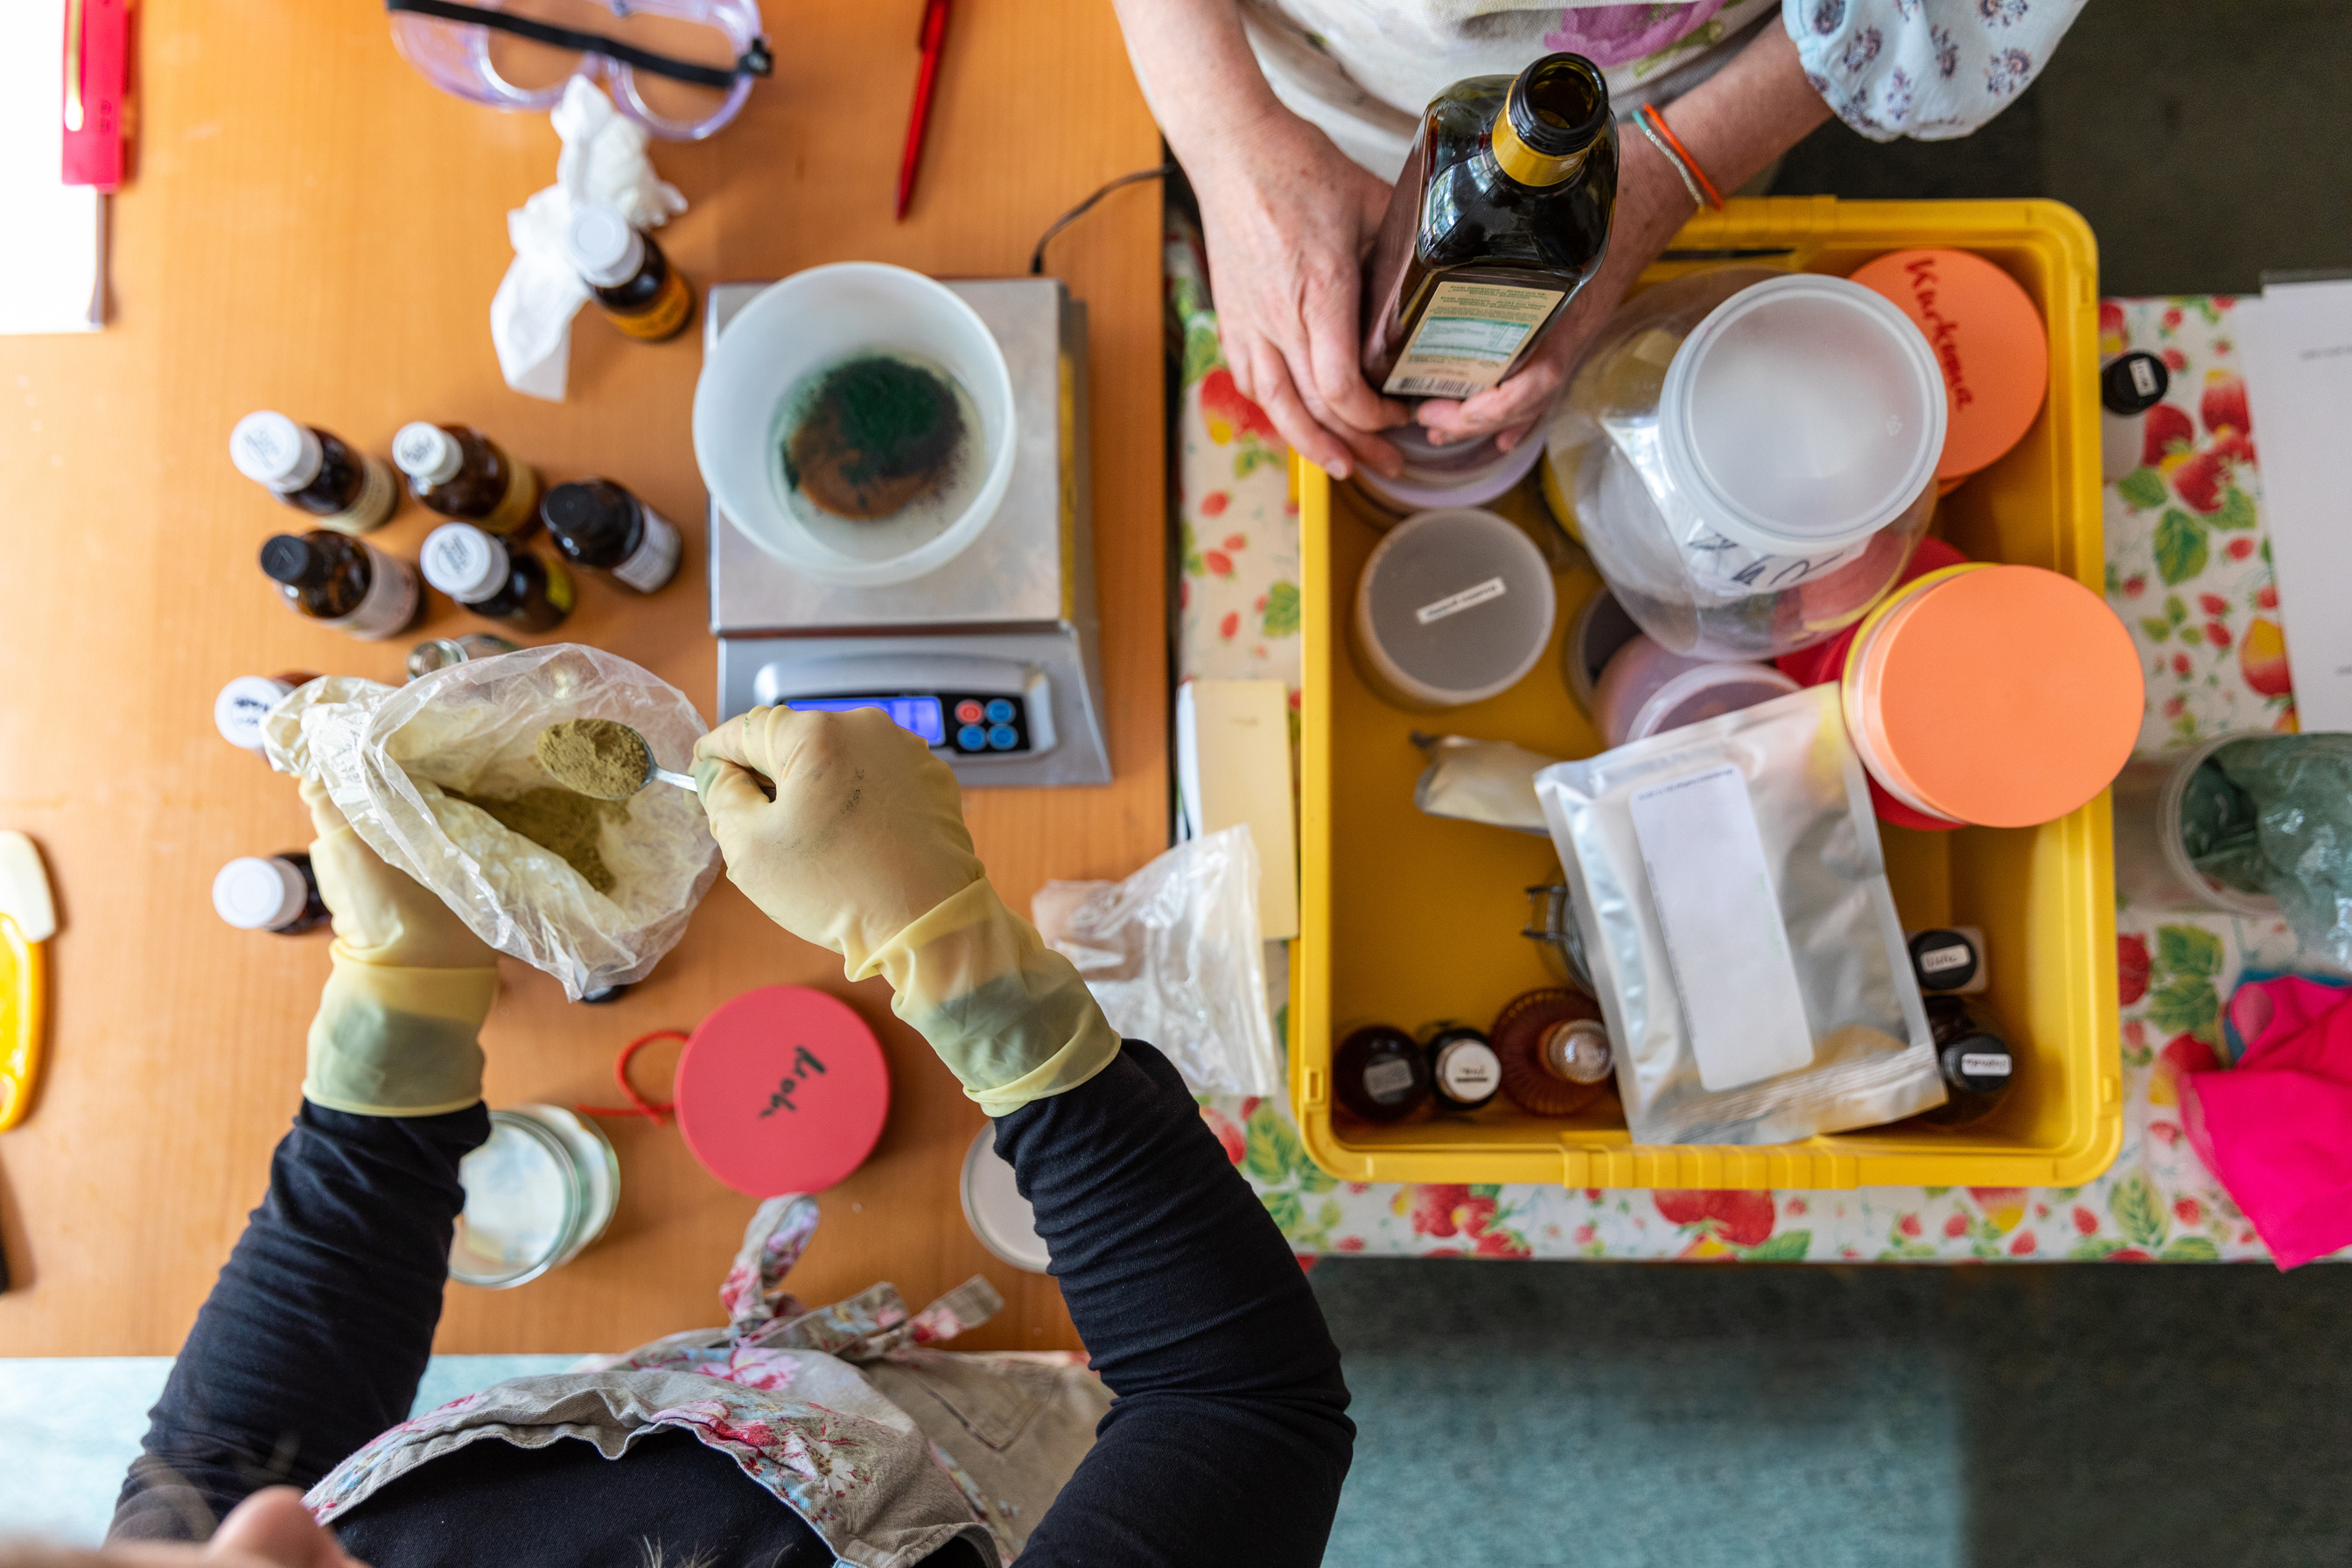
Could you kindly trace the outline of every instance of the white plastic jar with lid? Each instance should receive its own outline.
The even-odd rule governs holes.
[[[1931,519],[1948,416],[1945,385],[1929,344],[1900,310],[1873,291],[1836,277],[1729,268],[1669,280],[1623,305],[1586,351],[1548,426],[1546,459],[1558,493],[1570,499],[1581,539],[1619,602],[1650,637],[1669,651],[1711,659],[1768,659],[1822,640],[1854,623],[1896,578]]]
[[[1358,670],[1383,700],[1408,710],[1433,710],[1471,704],[1499,694],[1530,672],[1549,642],[1558,604],[1550,568],[1540,550],[1521,528],[1493,512],[1465,508],[1423,512],[1396,526],[1375,547],[1359,579],[1349,632]]]

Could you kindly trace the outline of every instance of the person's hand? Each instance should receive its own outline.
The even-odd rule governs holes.
[[[332,971],[310,1031],[304,1096],[323,1108],[366,1115],[422,1116],[463,1109],[480,1100],[483,1060],[477,1036],[498,994],[497,954],[430,890],[386,863],[354,832],[320,782],[311,777],[300,785],[316,836],[309,850],[322,900],[333,916]]]
[[[1525,438],[1542,438],[1537,426],[1556,401],[1580,353],[1622,301],[1633,276],[1655,255],[1643,256],[1629,269],[1611,266],[1628,247],[1613,241],[1610,256],[1570,301],[1557,322],[1525,364],[1502,383],[1465,399],[1430,399],[1415,409],[1414,418],[1431,433],[1432,443],[1442,446],[1495,436],[1498,451],[1508,452]]]
[[[1270,107],[1248,126],[1233,130],[1186,166],[1200,201],[1223,351],[1237,389],[1262,407],[1295,451],[1340,479],[1359,461],[1391,477],[1402,470],[1402,457],[1377,432],[1404,422],[1405,407],[1377,394],[1360,373],[1361,270],[1391,198],[1391,186],[1345,157],[1322,132],[1278,107]]]
[[[694,778],[733,883],[783,929],[843,956],[848,980],[885,975],[894,989],[893,1010],[921,1034],[991,1117],[1083,1083],[1117,1056],[1120,1043],[1068,961],[1044,946],[1034,927],[1004,908],[987,879],[961,817],[960,789],[950,769],[877,708],[830,712],[756,707],[705,736],[695,747]],[[774,799],[763,795],[755,774],[773,783]]]
[[[293,1487],[268,1487],[248,1496],[224,1519],[210,1540],[202,1545],[133,1541],[113,1543],[95,1552],[29,1542],[0,1541],[0,1568],[192,1568],[205,1563],[219,1568],[366,1568],[343,1552],[331,1531],[313,1521]]]

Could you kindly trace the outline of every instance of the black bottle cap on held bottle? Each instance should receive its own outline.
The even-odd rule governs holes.
[[[1583,56],[1563,52],[1545,55],[1527,67],[1517,77],[1506,99],[1511,128],[1529,150],[1548,157],[1567,157],[1581,152],[1601,135],[1611,121],[1607,86],[1599,67]]]
[[[272,537],[263,544],[259,557],[261,568],[268,576],[288,585],[302,585],[315,583],[326,575],[328,568],[323,553],[305,539],[294,535],[279,534]]]
[[[2139,416],[2163,399],[2168,391],[2169,372],[2161,359],[2151,353],[2136,350],[2115,358],[2102,369],[2100,379],[2102,406],[2118,416]]]

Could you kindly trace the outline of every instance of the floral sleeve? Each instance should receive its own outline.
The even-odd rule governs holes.
[[[1874,141],[1952,139],[1972,133],[2025,89],[2046,63],[2086,0],[1783,0],[1783,22],[1796,44],[1809,81],[1844,123]]]

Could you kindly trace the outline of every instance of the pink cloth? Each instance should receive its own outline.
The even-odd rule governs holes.
[[[2248,1043],[2245,1054],[2234,1068],[2186,1073],[2181,1078],[2181,1118],[2190,1144],[2239,1205],[2284,1270],[2352,1245],[2352,993],[2291,974],[2242,986],[2230,1000],[2230,1017]]]

